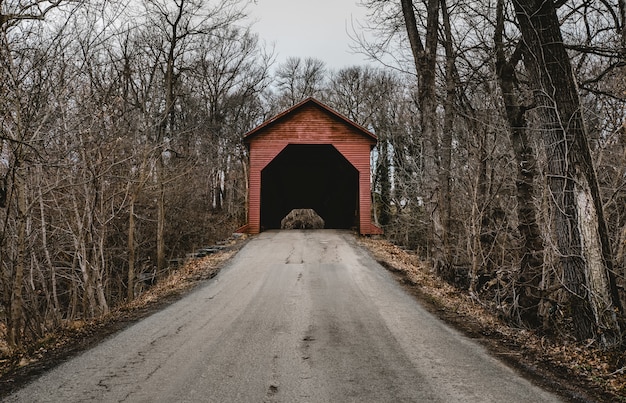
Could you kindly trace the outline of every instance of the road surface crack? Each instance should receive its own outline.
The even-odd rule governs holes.
[[[273,397],[278,393],[280,384],[278,378],[278,362],[279,356],[274,354],[271,365],[272,373],[270,379],[269,385],[267,390],[265,399],[263,401],[268,403],[275,401]]]
[[[304,264],[304,260],[302,255],[301,252],[299,258],[296,256],[297,250],[294,246],[291,250],[285,261],[285,264]]]
[[[309,350],[311,346],[311,344],[317,339],[313,336],[314,328],[311,324],[308,329],[303,338],[302,339],[301,348],[300,346],[301,352],[301,359],[304,361],[310,359],[310,355]]]

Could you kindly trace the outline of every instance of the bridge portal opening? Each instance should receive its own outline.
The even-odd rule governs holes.
[[[280,229],[281,221],[292,209],[312,208],[325,220],[325,228],[346,229],[357,226],[358,210],[358,171],[333,145],[314,145],[290,144],[261,171],[261,200],[260,219],[262,229]]]

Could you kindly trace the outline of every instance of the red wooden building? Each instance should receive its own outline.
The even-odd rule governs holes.
[[[249,176],[248,223],[242,230],[251,233],[258,233],[262,230],[280,228],[280,222],[293,208],[312,208],[324,219],[326,228],[357,228],[361,234],[378,234],[382,231],[371,222],[370,157],[370,152],[378,140],[375,135],[313,98],[309,98],[267,121],[244,135],[244,141],[249,150],[250,166]]]

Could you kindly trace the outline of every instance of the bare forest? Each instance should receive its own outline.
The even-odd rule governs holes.
[[[53,0],[0,0],[0,322],[1,352],[19,351],[72,322],[99,317],[136,297],[144,285],[166,277],[186,253],[226,237],[246,222],[247,152],[241,136],[278,112],[312,95],[379,136],[372,157],[373,217],[391,241],[418,253],[437,274],[514,325],[563,339],[593,342],[605,349],[624,346],[626,283],[626,0],[361,0],[370,16],[352,27],[354,50],[369,55],[371,64],[330,70],[322,59],[292,57],[280,62],[246,18],[246,1],[146,0],[134,2]]]

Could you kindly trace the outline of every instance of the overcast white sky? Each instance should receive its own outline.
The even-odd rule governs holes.
[[[252,29],[270,46],[274,43],[278,64],[291,56],[304,58],[309,57],[314,57],[324,61],[329,68],[334,69],[355,65],[361,65],[367,63],[363,55],[353,53],[350,48],[351,40],[348,33],[352,31],[352,20],[365,20],[366,9],[357,5],[357,0],[259,0],[249,5],[248,10],[251,20],[256,21]]]

